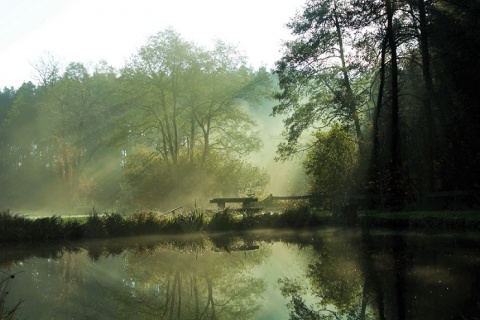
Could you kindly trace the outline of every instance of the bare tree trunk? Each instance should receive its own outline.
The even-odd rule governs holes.
[[[210,119],[207,120],[206,128],[203,128],[204,144],[202,159],[202,163],[205,163],[208,157],[209,153],[210,144],[209,140],[210,128]]]
[[[173,144],[174,148],[173,152],[174,158],[174,163],[176,163],[178,158],[179,152],[179,139],[178,135],[177,118],[177,111],[176,92],[174,92],[173,97],[173,112],[172,117],[173,137],[174,141]]]
[[[165,119],[165,126],[166,138],[168,145],[168,151],[173,163],[176,163],[177,161],[174,149],[173,141],[172,132],[170,124],[170,118],[168,114],[167,102],[166,101],[164,94],[162,96],[162,102],[163,115]]]
[[[194,158],[195,139],[195,120],[193,115],[191,116],[190,131],[189,152],[189,156],[190,162],[192,162],[193,164]]]

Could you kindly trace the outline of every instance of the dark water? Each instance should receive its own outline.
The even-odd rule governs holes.
[[[381,232],[363,233],[359,230],[323,229],[315,232],[295,233],[266,231],[244,235],[235,235],[175,237],[146,237],[39,246],[2,246],[0,260],[2,279],[13,273],[15,278],[9,280],[7,301],[10,305],[23,300],[18,313],[20,319],[280,319],[401,319],[478,319],[480,315],[480,238],[475,235],[434,235]]]

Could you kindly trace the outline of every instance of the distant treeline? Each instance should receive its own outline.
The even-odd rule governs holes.
[[[386,206],[400,210],[408,203],[420,201],[416,195],[442,191],[465,190],[478,192],[480,177],[480,64],[477,49],[480,45],[480,0],[357,1],[307,0],[305,6],[288,24],[295,38],[285,43],[283,54],[272,71],[251,69],[237,49],[220,41],[210,51],[184,40],[174,30],[166,30],[151,37],[119,71],[104,62],[92,67],[75,62],[63,67],[51,57],[45,57],[36,64],[37,84],[26,83],[19,88],[4,88],[0,94],[0,208],[52,208],[52,204],[87,209],[100,203],[106,208],[154,208],[162,203],[166,209],[183,203],[177,199],[207,199],[213,196],[234,196],[263,192],[269,180],[265,171],[245,161],[247,155],[261,147],[250,108],[272,98],[277,102],[271,113],[284,116],[285,140],[278,145],[278,160],[303,155],[311,193],[394,195]]]
[[[250,110],[270,96],[273,84],[271,76],[266,70],[249,68],[245,59],[235,48],[218,40],[211,51],[184,40],[174,30],[166,30],[151,37],[126,64],[121,70],[115,70],[104,61],[90,67],[76,61],[62,67],[53,57],[43,57],[35,65],[37,83],[26,82],[19,88],[4,88],[0,93],[0,208],[37,210],[43,208],[50,210],[78,209],[84,213],[93,205],[109,208],[169,208],[190,201],[192,206],[195,199],[208,199],[211,195],[238,194],[248,191],[261,192],[268,182],[268,175],[261,169],[245,160],[246,155],[259,149],[261,145]]]

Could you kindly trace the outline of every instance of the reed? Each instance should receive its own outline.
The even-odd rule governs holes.
[[[8,295],[9,293],[8,288],[11,280],[15,279],[16,274],[10,274],[0,271],[2,273],[2,277],[0,280],[0,320],[11,320],[16,319],[17,314],[20,307],[24,300],[17,301],[14,305],[10,306],[8,304]]]
[[[233,211],[228,208],[217,212],[212,212],[196,209],[190,212],[162,215],[152,211],[140,211],[130,214],[110,213],[106,212],[101,214],[93,208],[85,219],[63,218],[59,216],[32,218],[5,210],[0,210],[0,242],[43,242],[64,241],[84,239],[120,237],[151,234],[191,233],[206,231],[211,232],[236,231],[243,231],[255,229],[301,229],[314,228],[331,224],[331,214],[327,212],[317,212],[305,205],[299,204],[294,204],[285,208],[283,212],[254,212],[246,210]],[[480,230],[480,217],[477,212],[407,212],[403,213],[360,213],[360,224],[364,227],[390,227],[398,229],[447,230]]]

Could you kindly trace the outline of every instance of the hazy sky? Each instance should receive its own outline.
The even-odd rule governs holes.
[[[24,81],[34,80],[34,70],[32,65],[38,62],[40,58],[50,54],[62,63],[74,62],[93,63],[103,60],[118,68],[145,43],[149,36],[170,27],[180,33],[185,40],[208,46],[212,44],[214,39],[221,39],[236,46],[248,56],[252,66],[257,67],[264,65],[269,69],[280,56],[279,50],[282,42],[290,37],[285,25],[306,0],[103,0],[0,0],[0,88],[12,86],[16,88]]]

